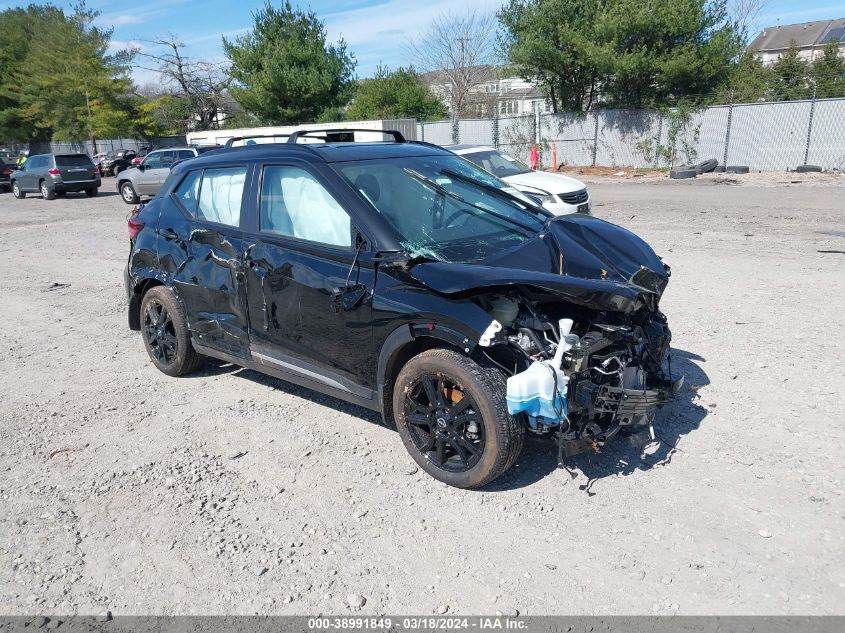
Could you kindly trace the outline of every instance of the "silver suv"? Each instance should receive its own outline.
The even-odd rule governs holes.
[[[203,153],[221,147],[217,145],[213,146],[193,147],[175,147],[151,151],[136,168],[127,169],[118,174],[117,190],[126,204],[137,204],[143,196],[155,196],[169,174],[172,167],[177,163],[197,156]]]

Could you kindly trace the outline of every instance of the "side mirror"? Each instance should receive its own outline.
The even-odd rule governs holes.
[[[140,163],[136,166],[138,170],[143,172],[145,169],[144,163]]]

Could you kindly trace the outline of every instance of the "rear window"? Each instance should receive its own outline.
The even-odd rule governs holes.
[[[88,156],[82,155],[57,155],[55,158],[57,167],[89,167],[93,165],[92,161]]]

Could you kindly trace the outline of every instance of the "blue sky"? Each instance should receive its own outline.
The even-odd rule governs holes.
[[[310,6],[325,22],[332,42],[342,35],[358,60],[358,76],[369,77],[380,63],[393,67],[409,64],[402,49],[408,40],[422,33],[436,15],[473,8],[495,11],[505,0],[464,0],[460,2],[449,0],[315,0],[301,5]],[[222,59],[221,36],[234,37],[251,26],[253,10],[263,5],[263,0],[125,0],[118,2],[103,0],[88,0],[88,6],[102,12],[99,25],[114,27],[113,43],[118,46],[145,44],[143,40],[174,33],[187,47],[187,54],[196,57]],[[845,17],[845,2],[829,0],[769,0],[761,12],[758,27],[769,26],[821,19]],[[154,80],[154,74],[137,70],[134,77],[141,83]],[[28,2],[4,2],[0,0],[0,9],[28,4]],[[73,1],[54,1],[59,6],[69,7]]]

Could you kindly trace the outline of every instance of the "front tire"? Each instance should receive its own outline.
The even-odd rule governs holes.
[[[134,188],[131,182],[126,181],[120,185],[120,190],[121,196],[125,203],[130,204],[136,204],[140,202],[140,198]]]
[[[26,198],[26,193],[20,189],[19,183],[16,180],[12,185],[12,190],[14,197],[18,199],[22,199]]]
[[[435,349],[424,352],[413,358],[403,367],[396,380],[393,399],[393,410],[399,434],[406,449],[417,464],[437,480],[458,488],[478,488],[494,480],[513,464],[521,451],[524,434],[524,426],[508,413],[505,400],[506,388],[505,378],[496,370],[482,367],[469,358],[448,349]]]
[[[155,366],[165,374],[176,377],[193,372],[203,364],[204,358],[197,353],[192,346],[190,333],[182,306],[171,291],[163,286],[156,286],[148,291],[144,296],[141,303],[141,331],[147,353]]]

